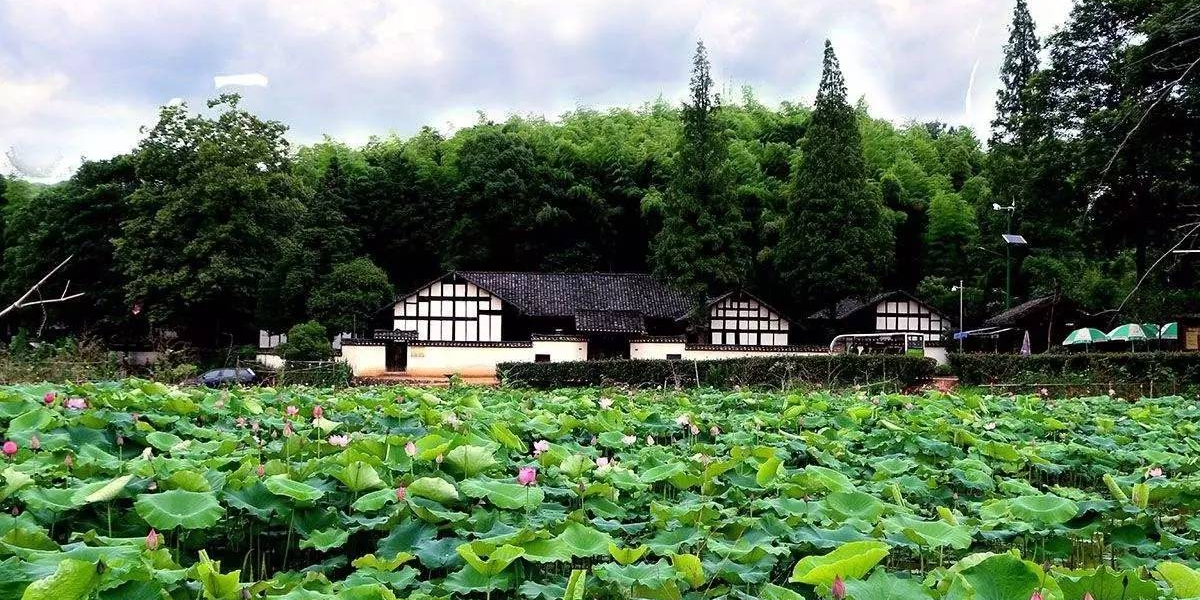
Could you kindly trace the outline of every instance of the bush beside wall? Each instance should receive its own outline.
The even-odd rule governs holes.
[[[1160,385],[1188,386],[1200,383],[1200,353],[1167,352],[1119,353],[1084,353],[1058,354],[1053,353],[1028,356],[1009,354],[950,354],[949,360],[951,367],[962,383],[970,385],[998,384],[1085,384],[1132,383],[1153,382]]]
[[[561,387],[623,385],[639,387],[658,386],[693,386],[697,384],[719,388],[744,387],[764,387],[775,388],[799,385],[836,387],[869,386],[891,389],[904,389],[923,383],[933,375],[935,361],[923,357],[902,355],[834,355],[830,356],[795,356],[740,358],[696,361],[682,360],[617,360],[546,363],[503,363],[498,366],[499,378],[507,385],[549,389]]]

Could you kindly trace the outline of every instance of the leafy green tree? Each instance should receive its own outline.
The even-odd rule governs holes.
[[[292,361],[313,361],[328,360],[332,355],[331,340],[323,325],[315,321],[309,321],[292,326],[287,333],[287,341],[279,345],[277,349],[278,355],[285,360]]]
[[[975,210],[956,193],[940,192],[929,206],[925,245],[927,254],[925,262],[925,274],[946,277],[950,279],[968,278],[972,273],[972,264],[970,258],[979,242],[979,234]]]
[[[278,254],[280,241],[289,235],[296,216],[302,209],[299,189],[290,171],[289,146],[284,136],[287,127],[275,121],[264,121],[239,108],[237,95],[224,95],[208,103],[209,108],[222,108],[214,118],[188,114],[184,105],[162,107],[158,122],[137,147],[134,160],[141,185],[128,197],[128,217],[116,242],[116,259],[126,280],[125,289],[128,304],[140,303],[153,325],[176,329],[184,337],[205,345],[219,343],[226,333],[242,340],[252,336],[257,295]]]
[[[1037,131],[1035,120],[1039,117],[1035,101],[1031,96],[1033,92],[1031,83],[1038,70],[1041,47],[1032,18],[1028,9],[1027,0],[1017,0],[1014,8],[1013,17],[1009,30],[1009,39],[1004,48],[1004,61],[1000,71],[1001,87],[997,95],[996,115],[993,121],[991,142],[993,146],[1004,144],[1025,147],[1032,143]]]
[[[893,238],[879,197],[871,193],[866,180],[862,145],[854,110],[847,102],[845,84],[831,43],[826,41],[821,83],[812,116],[802,145],[804,156],[796,175],[794,196],[789,200],[787,215],[776,257],[776,264],[794,297],[802,299],[809,308],[832,308],[842,297],[867,294],[877,290],[882,277],[892,265]]]
[[[715,118],[721,108],[719,98],[714,94],[707,51],[699,41],[694,58],[690,87],[690,102],[684,104],[681,113],[682,129],[675,161],[676,171],[667,188],[663,203],[663,225],[653,241],[650,261],[657,276],[694,298],[698,306],[706,298],[744,284],[750,267],[750,259],[743,236],[748,226],[731,192],[727,165],[728,155],[727,142]]]
[[[349,192],[349,185],[341,168],[341,161],[335,154],[320,175],[316,192],[308,199],[293,234],[281,240],[279,258],[264,284],[259,296],[259,326],[275,331],[309,317],[306,306],[311,293],[332,270],[336,264],[349,260],[359,247],[357,232],[348,224],[344,210]]]
[[[328,275],[324,276],[308,298],[307,308],[313,319],[322,324],[328,333],[359,332],[368,330],[374,316],[384,307],[394,300],[394,293],[386,273],[368,259],[359,258],[335,265]]]
[[[41,292],[44,297],[60,293],[68,280],[72,292],[84,292],[87,296],[75,301],[46,306],[44,310],[23,311],[12,317],[35,331],[46,325],[61,325],[72,331],[84,331],[108,339],[129,339],[130,306],[125,300],[122,288],[124,279],[114,264],[112,239],[120,234],[122,221],[126,218],[125,199],[138,185],[132,158],[125,154],[108,160],[85,161],[69,180],[43,189],[38,193],[8,207],[8,242],[4,251],[5,277],[3,291],[5,297],[16,298],[68,256],[74,257]]]

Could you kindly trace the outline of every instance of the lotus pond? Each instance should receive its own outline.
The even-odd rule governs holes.
[[[132,379],[107,385],[0,387],[0,439],[4,440],[0,498],[0,598],[34,600],[279,599],[510,598],[711,598],[791,600],[796,598],[1025,600],[1029,598],[1116,600],[1200,597],[1200,537],[1199,408],[1191,397],[1125,400],[1102,397],[1052,400],[1033,396],[793,394],[714,391],[643,392],[585,389],[551,393],[500,389],[353,388],[335,392],[306,389],[183,390]]]

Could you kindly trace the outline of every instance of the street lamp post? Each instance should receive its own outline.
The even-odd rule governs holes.
[[[964,318],[963,301],[964,289],[963,280],[960,279],[959,284],[952,287],[951,291],[957,291],[960,297],[959,308],[959,332],[958,336],[960,354],[963,350],[964,340]]]
[[[1006,275],[1005,298],[1005,310],[1011,308],[1011,248],[1012,244],[1006,240]],[[1013,215],[1015,211],[1015,201],[1010,206],[1002,206],[997,203],[993,203],[992,207],[994,211],[1008,211],[1006,231],[1006,235],[1011,235],[1011,228]]]

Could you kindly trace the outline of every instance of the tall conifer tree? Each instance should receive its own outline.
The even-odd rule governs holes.
[[[1032,142],[1035,135],[1035,111],[1032,84],[1039,67],[1039,53],[1041,48],[1026,0],[1017,0],[1010,29],[1009,39],[1004,49],[1005,58],[1000,73],[1002,87],[998,93],[996,104],[996,116],[992,122],[991,145],[1013,145],[1026,146]]]
[[[693,62],[690,100],[681,107],[682,133],[675,159],[675,171],[667,190],[663,208],[663,226],[653,241],[651,261],[656,275],[691,296],[698,304],[707,298],[742,284],[750,267],[749,252],[742,240],[748,226],[731,192],[727,164],[727,142],[716,119],[721,103],[713,91],[709,60],[703,43],[699,41]]]
[[[849,296],[860,296],[877,291],[881,276],[891,267],[893,256],[893,237],[881,201],[868,185],[861,139],[854,108],[847,101],[846,87],[831,43],[826,41],[822,77],[814,109],[802,144],[803,160],[796,174],[778,249],[775,255],[777,268],[795,297],[813,308],[833,308],[839,299]]]

